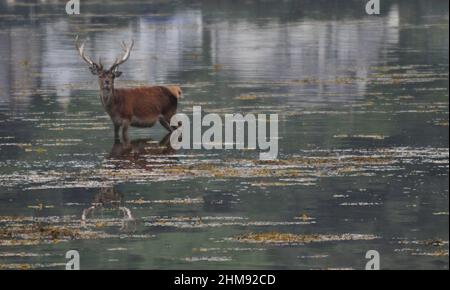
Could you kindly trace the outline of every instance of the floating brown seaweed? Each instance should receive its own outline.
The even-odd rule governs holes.
[[[268,232],[266,233],[250,233],[238,236],[232,239],[239,242],[251,243],[274,244],[303,244],[319,242],[345,241],[368,240],[372,240],[380,238],[374,235],[360,234],[348,234],[350,233],[342,234],[304,234],[304,235],[288,233]]]

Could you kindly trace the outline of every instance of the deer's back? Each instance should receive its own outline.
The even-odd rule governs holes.
[[[151,87],[144,87],[125,89],[116,89],[115,92],[116,103],[117,103],[122,117],[131,119],[133,116],[142,119],[149,119],[156,118],[160,115],[166,115],[176,111],[177,103],[177,96],[175,96],[171,90],[163,86],[153,86]]]

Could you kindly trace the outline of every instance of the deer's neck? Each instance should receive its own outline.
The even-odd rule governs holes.
[[[100,88],[100,94],[99,94],[102,105],[107,112],[111,111],[111,109],[114,103],[114,88],[113,86],[107,89],[103,88]]]

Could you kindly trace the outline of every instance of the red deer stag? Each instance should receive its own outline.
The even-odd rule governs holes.
[[[97,64],[86,56],[84,50],[85,43],[78,43],[78,35],[76,38],[76,47],[80,56],[89,66],[91,73],[98,76],[99,88],[99,97],[104,108],[110,117],[113,123],[115,140],[120,140],[119,131],[122,127],[122,136],[124,141],[128,143],[128,130],[129,126],[138,127],[151,127],[158,121],[171,133],[174,128],[170,126],[170,119],[176,112],[178,100],[182,97],[181,87],[175,86],[158,86],[131,88],[114,88],[114,80],[123,73],[117,70],[119,66],[128,60],[134,42],[132,41],[129,47],[122,41],[124,53],[122,57],[116,60],[110,68],[105,70],[100,60]]]

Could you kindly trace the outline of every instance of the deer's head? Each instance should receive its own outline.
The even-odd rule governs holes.
[[[114,80],[122,74],[118,69],[119,65],[123,64],[129,57],[135,41],[131,41],[131,43],[128,47],[125,42],[122,42],[122,46],[124,53],[121,58],[117,58],[113,64],[109,69],[105,69],[102,64],[100,59],[98,63],[97,63],[87,56],[85,54],[84,50],[85,46],[85,42],[80,44],[78,41],[78,35],[76,38],[76,47],[81,58],[87,63],[92,74],[98,76],[99,85],[101,91],[112,91],[114,88]]]

